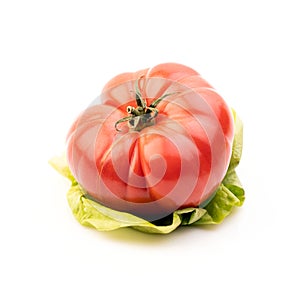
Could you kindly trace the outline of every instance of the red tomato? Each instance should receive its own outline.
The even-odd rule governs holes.
[[[116,76],[106,84],[101,95],[80,115],[71,128],[67,140],[67,159],[73,175],[89,196],[104,205],[119,211],[129,212],[152,221],[163,217],[181,208],[199,206],[212,196],[225,176],[229,163],[233,138],[233,120],[231,111],[220,95],[194,70],[183,65],[172,63],[166,63],[134,73],[126,73]]]

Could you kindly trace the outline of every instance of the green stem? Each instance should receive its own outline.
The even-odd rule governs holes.
[[[162,100],[171,95],[176,93],[171,93],[165,94],[160,97],[156,99],[147,107],[147,102],[143,98],[139,87],[140,80],[144,77],[140,77],[135,83],[135,98],[137,107],[127,106],[126,110],[129,115],[119,120],[115,124],[115,129],[118,131],[122,131],[118,129],[118,124],[128,121],[128,127],[132,130],[137,131],[141,131],[143,128],[154,125],[154,119],[158,116],[158,111],[156,107]]]

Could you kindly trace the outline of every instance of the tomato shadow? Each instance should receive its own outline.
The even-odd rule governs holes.
[[[195,232],[201,240],[201,236],[206,239],[208,233],[217,233],[217,231],[223,230],[227,227],[236,226],[235,224],[239,217],[240,207],[234,207],[230,214],[219,224],[199,225],[180,226],[173,231],[167,234],[160,234],[146,233],[136,230],[132,228],[121,228],[113,231],[103,232],[100,233],[105,236],[105,238],[118,242],[130,244],[151,245],[161,245],[170,244],[175,241],[179,243],[182,241],[186,242],[190,236],[192,241],[195,236]]]
[[[116,230],[107,232],[102,232],[107,239],[113,240],[124,243],[131,244],[144,244],[149,245],[166,244],[173,240],[178,236],[180,229],[181,228],[179,228],[172,232],[168,234],[154,234],[146,233],[130,228],[121,228]]]
[[[194,236],[196,231],[201,237],[201,234],[207,234],[204,232],[210,231],[214,231],[218,230],[218,225],[204,225],[200,226],[181,226],[171,232],[167,234],[160,234],[146,233],[130,228],[123,228],[112,231],[102,233],[107,239],[122,243],[140,245],[146,245],[151,246],[172,244],[177,241],[179,245],[181,241],[186,242],[190,235],[192,241]]]

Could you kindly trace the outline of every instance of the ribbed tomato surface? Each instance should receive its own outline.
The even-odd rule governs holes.
[[[73,175],[89,196],[106,206],[121,211],[132,213],[152,221],[163,217],[180,208],[198,206],[212,196],[220,184],[227,170],[230,158],[233,138],[233,121],[231,111],[220,95],[195,70],[183,65],[172,63],[165,63],[133,73],[123,73],[110,80],[105,86],[101,95],[84,111],[80,115],[70,129],[67,140],[67,159]]]

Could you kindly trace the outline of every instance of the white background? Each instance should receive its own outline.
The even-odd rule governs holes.
[[[300,21],[297,1],[154,1],[0,1],[0,90],[1,112],[0,121],[1,143],[0,151],[1,189],[0,224],[1,235],[0,260],[0,299],[269,299],[300,299],[299,274],[300,267],[299,228],[300,205],[299,192],[299,150]],[[246,203],[218,226],[181,228],[167,236],[149,235],[128,229],[105,233],[82,227],[72,216],[65,197],[69,183],[48,166],[48,159],[63,151],[65,135],[74,118],[100,93],[103,86],[110,78],[119,73],[150,67],[163,62],[176,62],[188,65],[201,73],[237,111],[244,122],[244,153],[238,172],[246,190]]]

